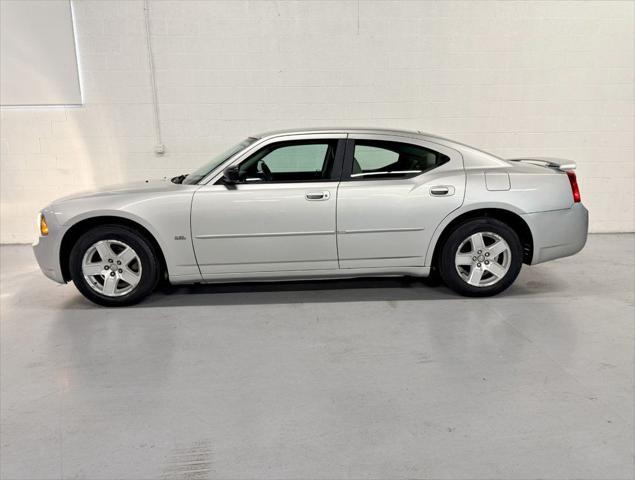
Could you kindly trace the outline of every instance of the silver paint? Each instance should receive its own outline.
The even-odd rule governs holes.
[[[568,169],[575,163],[555,160],[507,161],[455,141],[419,132],[350,128],[326,128],[277,132],[256,135],[257,140],[219,166],[196,185],[175,184],[166,179],[112,187],[59,199],[41,211],[48,221],[49,235],[36,239],[34,250],[41,269],[51,279],[63,283],[60,255],[61,241],[70,228],[82,220],[107,217],[122,218],[138,223],[155,238],[165,258],[170,282],[175,283],[350,277],[368,275],[428,275],[435,246],[447,225],[460,215],[482,208],[497,208],[517,214],[526,222],[532,233],[534,248],[532,264],[574,254],[585,245],[589,215],[581,203],[574,204],[568,179],[565,173],[557,168],[546,168],[545,164]],[[309,139],[341,139],[345,138],[404,142],[429,148],[449,156],[449,162],[420,175],[404,179],[397,178],[276,184],[251,182],[232,189],[218,183],[225,168],[239,163],[264,146],[281,141]],[[190,236],[192,241],[182,241],[183,236]]]

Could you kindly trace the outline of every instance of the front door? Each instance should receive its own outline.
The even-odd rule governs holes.
[[[345,133],[315,137],[311,135],[275,138],[263,144],[257,151],[235,161],[232,166],[238,166],[239,183],[228,185],[221,178],[202,187],[194,194],[191,217],[193,241],[197,260],[203,277],[209,279],[230,274],[241,276],[266,277],[268,273],[287,271],[332,270],[338,268],[336,237],[336,213],[337,187],[341,171]]]
[[[446,216],[462,204],[465,187],[465,174],[461,154],[449,148],[416,139],[384,135],[350,135],[338,196],[337,225],[340,268],[383,268],[424,266],[426,252],[435,229]]]

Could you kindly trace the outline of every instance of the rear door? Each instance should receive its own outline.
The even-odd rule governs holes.
[[[461,153],[447,147],[430,142],[408,137],[384,135],[351,134],[348,140],[342,178],[338,191],[337,224],[337,238],[340,268],[374,268],[424,266],[425,255],[432,235],[438,224],[451,212],[462,204],[465,188],[465,174]]]
[[[338,268],[335,224],[337,187],[341,173],[345,134],[279,136],[263,143],[255,152],[251,151],[232,164],[239,166],[241,181],[235,185],[225,185],[221,178],[214,179],[195,193],[192,206],[192,235],[197,260],[203,277],[207,279],[233,274],[256,277],[267,276],[267,272],[323,270],[333,270]]]

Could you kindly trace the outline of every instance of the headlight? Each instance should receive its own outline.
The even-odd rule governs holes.
[[[49,232],[45,217],[41,212],[38,217],[39,230],[41,235],[44,236],[48,235]]]

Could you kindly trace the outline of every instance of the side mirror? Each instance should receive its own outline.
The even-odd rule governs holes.
[[[223,171],[223,182],[229,185],[233,185],[240,182],[240,174],[238,166],[230,166]]]

